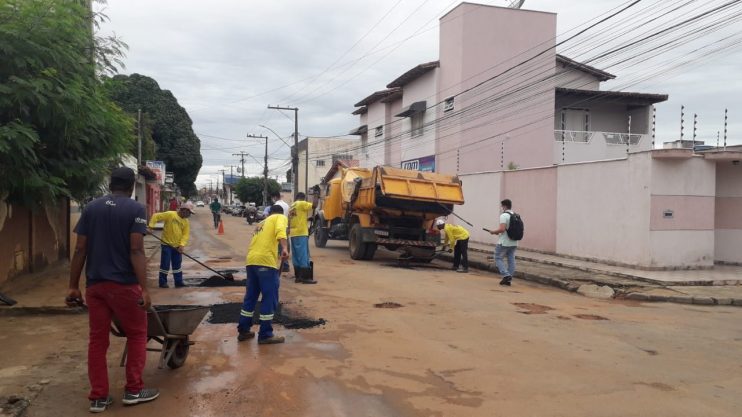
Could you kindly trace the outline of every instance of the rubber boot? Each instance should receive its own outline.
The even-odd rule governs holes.
[[[310,261],[310,267],[308,268],[303,268],[304,273],[302,277],[301,283],[304,284],[315,284],[318,282],[317,281],[313,279],[313,263],[314,262]]]

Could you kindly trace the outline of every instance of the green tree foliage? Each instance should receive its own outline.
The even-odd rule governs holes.
[[[244,203],[253,202],[259,205],[262,204],[263,198],[264,179],[260,177],[252,177],[248,178],[241,178],[235,186],[235,192],[240,200]],[[271,192],[279,192],[281,189],[281,185],[276,181],[272,179],[268,179],[268,186],[269,196]]]
[[[196,193],[195,180],[202,164],[202,158],[200,152],[200,141],[192,129],[192,122],[185,109],[178,104],[177,100],[170,91],[161,89],[156,81],[149,77],[138,74],[130,75],[117,75],[104,81],[107,90],[114,101],[130,114],[136,115],[138,108],[151,123],[151,136],[157,146],[156,155],[157,159],[165,162],[168,171],[174,172],[174,179],[184,195],[191,195]]]
[[[9,201],[32,206],[63,196],[81,199],[93,193],[112,164],[130,144],[132,127],[129,119],[106,95],[95,72],[113,71],[126,45],[113,38],[95,39],[91,30],[103,17],[94,14],[79,1],[61,0],[0,0],[0,108],[0,195],[7,195]],[[105,44],[105,51],[97,48]]]

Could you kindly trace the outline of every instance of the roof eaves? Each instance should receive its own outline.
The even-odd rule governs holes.
[[[418,65],[409,70],[388,84],[387,83],[387,88],[403,87],[404,85],[408,84],[426,73],[440,66],[440,61],[436,60]]]
[[[564,64],[564,65],[593,75],[597,77],[602,81],[607,81],[611,79],[615,79],[617,77],[612,74],[589,65],[574,60],[563,55],[557,54],[556,57],[557,62]]]
[[[356,107],[366,106],[382,99],[389,95],[402,90],[398,88],[389,89],[377,91],[368,96],[354,105]]]

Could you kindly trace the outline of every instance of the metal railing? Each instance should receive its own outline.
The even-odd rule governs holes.
[[[627,141],[632,146],[639,145],[645,135],[643,134],[636,134],[608,132],[580,131],[560,130],[555,130],[554,134],[556,142],[584,143],[586,144],[590,143],[595,135],[598,134],[602,135],[607,145],[627,145]]]
[[[555,141],[560,142],[590,143],[595,132],[581,131],[555,130]]]

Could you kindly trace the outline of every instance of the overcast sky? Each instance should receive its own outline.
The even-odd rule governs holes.
[[[299,135],[324,136],[345,134],[358,124],[357,116],[352,116],[353,104],[415,65],[438,58],[438,17],[457,4],[448,0],[272,0],[268,1],[226,0],[199,1],[183,0],[110,0],[102,7],[110,19],[103,31],[114,32],[129,45],[124,73],[139,73],[154,78],[162,88],[170,90],[193,119],[193,128],[201,139],[204,162],[198,184],[203,185],[226,165],[237,165],[239,157],[230,155],[244,149],[262,161],[263,145],[245,140],[246,133],[270,135],[271,175],[284,176],[290,150],[259,124],[266,125],[284,137],[293,132],[293,114],[265,109],[268,104],[299,106]],[[738,49],[724,57],[687,67],[669,76],[655,77],[629,89],[635,91],[670,94],[670,100],[657,106],[658,141],[676,139],[679,135],[679,107],[686,105],[686,138],[695,112],[699,114],[699,138],[715,140],[717,131],[723,129],[723,110],[729,107],[731,143],[742,143],[742,83],[738,83],[742,57]],[[561,33],[626,2],[622,0],[526,0],[524,8],[558,13],[558,32]],[[248,157],[247,174],[261,174],[262,167]],[[509,1],[486,0],[481,3],[501,5]],[[623,73],[617,71],[619,85]]]

